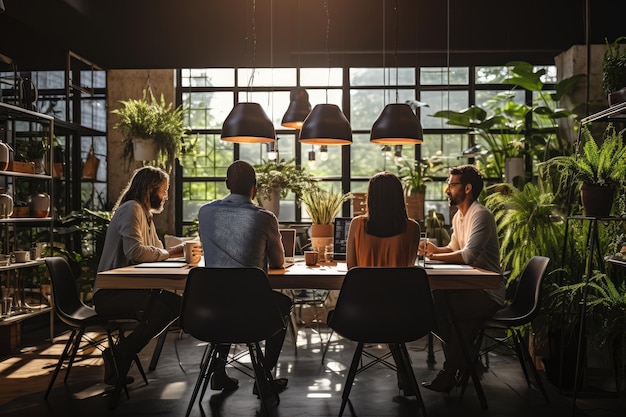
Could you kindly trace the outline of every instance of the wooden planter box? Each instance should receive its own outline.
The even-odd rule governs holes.
[[[29,207],[27,206],[20,206],[18,207],[14,207],[13,209],[13,213],[11,217],[29,217],[30,213]]]
[[[10,171],[24,173],[34,174],[35,172],[35,164],[32,162],[10,161],[9,163],[8,170]]]

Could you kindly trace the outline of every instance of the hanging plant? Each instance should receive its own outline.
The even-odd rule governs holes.
[[[157,149],[156,161],[157,165],[171,172],[173,160],[181,154],[186,129],[184,127],[184,114],[185,110],[182,106],[174,107],[172,103],[166,103],[163,93],[158,100],[150,88],[143,90],[141,99],[130,99],[120,101],[122,107],[111,112],[121,117],[114,127],[121,130],[124,135],[122,158],[127,161],[128,165],[135,159],[133,141],[135,139],[153,139]]]

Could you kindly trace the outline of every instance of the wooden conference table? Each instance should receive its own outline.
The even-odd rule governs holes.
[[[122,289],[163,289],[173,291],[184,291],[186,282],[186,278],[192,266],[182,263],[165,265],[158,263],[135,265],[97,273],[97,288]],[[305,289],[340,290],[347,270],[345,262],[321,263],[315,266],[306,266],[303,261],[298,261],[287,269],[270,269],[268,275],[270,284],[273,289]],[[442,264],[427,264],[426,270],[431,290],[488,289],[499,288],[501,276],[496,273],[464,265]],[[469,371],[483,410],[487,408],[486,399],[475,370],[470,367]],[[154,369],[165,337],[161,337],[158,343],[149,369]],[[464,350],[468,364],[471,359],[465,348]]]
[[[187,276],[191,267],[187,265],[176,267],[169,267],[155,266],[161,263],[154,263],[155,267],[143,263],[141,267],[135,266],[130,266],[97,273],[97,288],[126,289],[149,289],[184,290]],[[273,289],[307,289],[340,290],[347,270],[346,264],[341,262],[321,263],[315,266],[308,266],[299,261],[287,269],[270,269],[268,273],[270,284]],[[498,288],[501,277],[496,273],[463,265],[441,264],[429,264],[426,269],[431,290],[440,289],[479,289]]]

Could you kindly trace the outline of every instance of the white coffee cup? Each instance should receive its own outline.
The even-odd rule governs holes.
[[[199,263],[202,255],[201,242],[194,240],[190,241],[186,241],[184,245],[184,251],[185,261],[189,264],[195,265]]]

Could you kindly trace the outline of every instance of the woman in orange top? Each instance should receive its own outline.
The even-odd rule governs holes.
[[[357,216],[351,221],[347,243],[347,267],[364,266],[405,267],[414,265],[416,261],[420,237],[420,226],[415,220],[409,219],[407,214],[402,184],[398,177],[390,172],[384,171],[378,173],[371,177],[368,186],[366,214]]]
[[[402,184],[398,177],[390,172],[385,171],[375,174],[370,180],[368,186],[366,214],[357,216],[351,221],[347,243],[347,268],[358,266],[393,267],[406,267],[415,266],[420,238],[420,226],[415,220],[408,218]],[[397,372],[398,386],[403,391],[405,396],[417,395],[413,390],[405,388],[411,386],[405,382],[401,372]],[[399,369],[401,355],[390,345],[392,355]]]

